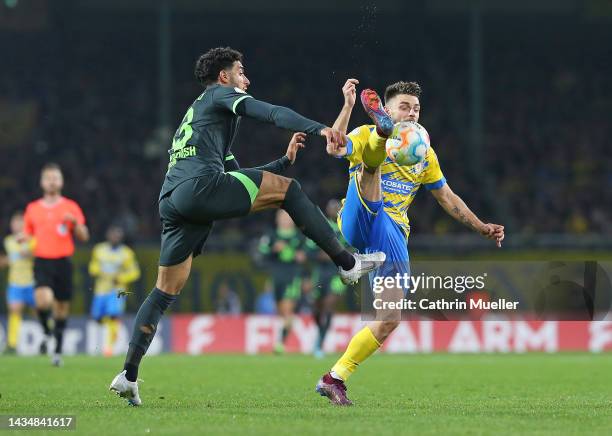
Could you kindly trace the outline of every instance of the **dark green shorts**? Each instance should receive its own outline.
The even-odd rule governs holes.
[[[333,266],[333,264],[325,264],[316,269],[312,276],[313,283],[315,283],[315,298],[320,299],[325,298],[327,295],[331,294],[339,296],[343,295],[347,289],[347,285],[343,284],[338,273],[337,267]]]
[[[301,294],[301,289],[302,279],[300,276],[300,268],[298,265],[290,264],[285,264],[281,265],[278,265],[271,271],[273,279],[274,293],[275,299],[277,303],[283,300],[298,300]]]
[[[204,244],[210,233],[214,221],[218,220],[238,217],[247,215],[257,195],[262,179],[262,171],[251,169],[244,169],[233,172],[202,176],[184,181],[159,200],[159,210],[162,226],[161,245],[159,265],[164,266],[171,266],[181,263],[191,255],[196,256],[202,252]]]

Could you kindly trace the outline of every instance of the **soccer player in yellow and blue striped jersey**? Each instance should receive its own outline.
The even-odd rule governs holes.
[[[26,239],[22,237],[24,225],[23,213],[19,211],[12,215],[10,222],[11,234],[4,238],[4,247],[7,257],[8,269],[7,304],[9,313],[7,345],[9,352],[15,352],[18,342],[23,310],[26,306],[31,308],[35,307],[34,294],[33,257],[34,239]]]
[[[397,82],[385,88],[385,107],[374,90],[365,89],[361,94],[361,102],[374,124],[357,127],[348,135],[349,139],[346,147],[328,147],[328,153],[336,157],[346,158],[349,162],[349,183],[343,207],[338,216],[339,225],[346,240],[361,252],[383,251],[386,255],[386,263],[374,274],[380,276],[410,275],[410,271],[407,239],[410,229],[407,211],[419,188],[423,186],[432,194],[447,213],[470,228],[495,241],[499,247],[504,237],[504,229],[501,225],[482,222],[450,188],[443,174],[433,147],[429,148],[424,160],[412,166],[400,166],[386,156],[385,141],[392,131],[395,123],[406,121],[419,122],[421,86],[414,82]],[[399,324],[401,313],[395,313],[379,321],[372,321],[352,338],[345,352],[329,372],[322,377],[317,385],[317,391],[336,405],[352,405],[347,397],[344,383],[357,367],[379,348],[384,341]],[[351,113],[356,100],[357,79],[349,79],[343,88],[345,104],[333,127],[346,133]],[[405,289],[390,289],[401,296]]]
[[[112,355],[119,328],[119,318],[124,312],[124,298],[118,295],[120,290],[124,290],[140,277],[140,269],[133,250],[123,243],[124,233],[120,227],[112,226],[107,231],[106,237],[107,241],[98,244],[94,247],[89,267],[89,274],[95,278],[94,295],[91,308],[91,317],[106,327],[106,339],[103,349],[104,355]]]

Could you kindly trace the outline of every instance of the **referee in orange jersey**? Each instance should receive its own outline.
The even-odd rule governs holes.
[[[73,236],[84,242],[89,239],[89,233],[82,210],[77,203],[61,195],[63,184],[63,177],[60,167],[53,163],[47,163],[41,170],[41,187],[43,191],[43,197],[30,203],[27,207],[24,217],[25,222],[24,231],[26,237],[35,238],[34,259],[35,302],[40,321],[46,336],[41,345],[41,353],[46,354],[52,331],[56,341],[52,359],[53,366],[62,366],[61,357],[64,331],[66,327],[72,293],[72,266],[71,257],[74,252]],[[50,322],[51,311],[54,319],[53,327]]]

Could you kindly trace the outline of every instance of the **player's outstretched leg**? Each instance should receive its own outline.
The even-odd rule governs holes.
[[[369,89],[364,89],[361,94],[361,102],[366,112],[374,123],[376,127],[370,135],[369,142],[365,148],[363,154],[363,161],[366,167],[372,171],[382,164],[386,156],[385,141],[391,134],[393,130],[394,124],[392,120],[385,110],[382,102],[376,91]]]
[[[156,333],[158,324],[164,313],[175,300],[182,289],[190,273],[192,258],[191,254],[186,260],[176,265],[159,267],[156,286],[141,305],[135,319],[129,346],[124,365],[124,369],[112,380],[109,390],[113,391],[123,398],[127,398],[129,405],[140,406],[142,402],[139,396],[137,379],[140,362],[148,349]]]

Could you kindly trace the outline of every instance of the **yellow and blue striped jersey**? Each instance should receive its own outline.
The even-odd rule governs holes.
[[[118,289],[123,289],[131,283],[137,280],[140,276],[140,269],[134,253],[132,249],[125,245],[121,245],[114,247],[109,242],[104,242],[95,245],[89,267],[90,276],[95,277],[94,293],[99,294],[105,294]]]
[[[33,239],[23,242],[18,242],[14,235],[9,235],[4,240],[4,247],[7,254],[9,264],[8,279],[8,284],[19,286],[27,286],[34,284],[33,271],[33,257],[32,253],[35,244]]]
[[[384,210],[405,232],[408,237],[410,230],[409,219],[407,215],[407,211],[421,185],[429,190],[438,189],[444,185],[446,181],[440,167],[435,151],[430,147],[424,160],[417,164],[410,166],[400,166],[387,157],[381,166],[381,178]],[[348,136],[347,153],[346,158],[350,161],[349,176],[354,178],[363,164],[362,159],[363,150],[368,143],[370,134],[374,129],[375,125],[363,125],[350,132]]]

